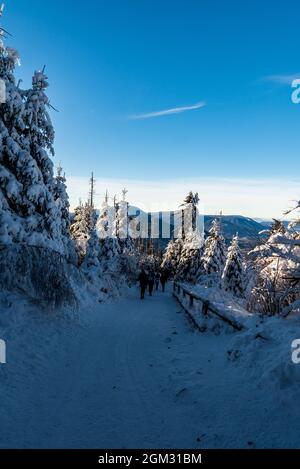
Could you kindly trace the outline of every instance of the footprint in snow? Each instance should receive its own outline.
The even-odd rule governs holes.
[[[242,352],[239,350],[228,350],[227,352],[227,356],[228,360],[232,361],[233,362],[237,361],[242,356]]]
[[[188,392],[187,388],[184,388],[180,390],[176,393],[176,397],[178,398],[183,396]]]

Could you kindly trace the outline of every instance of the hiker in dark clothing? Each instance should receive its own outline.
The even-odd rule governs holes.
[[[140,285],[141,299],[144,299],[146,290],[148,283],[148,276],[144,269],[143,268],[138,278]]]
[[[159,288],[160,278],[160,273],[158,272],[156,272],[155,277],[155,284],[156,290],[157,292]]]
[[[153,292],[154,286],[155,277],[153,271],[150,271],[149,275],[148,276],[148,284],[149,290],[149,294],[151,297]]]
[[[162,291],[165,292],[165,286],[167,282],[167,273],[163,271],[160,276],[160,280],[162,287]]]

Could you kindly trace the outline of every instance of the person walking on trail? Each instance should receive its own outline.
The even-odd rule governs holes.
[[[160,278],[160,273],[158,272],[156,272],[155,277],[155,284],[156,290],[157,292],[159,288]]]
[[[144,269],[143,268],[138,278],[138,280],[140,284],[140,289],[141,297],[142,301],[145,297],[145,294],[148,283],[148,276]]]
[[[149,294],[151,297],[153,292],[155,279],[154,273],[153,271],[150,271],[148,277],[148,284],[149,290]]]
[[[162,287],[162,292],[165,292],[165,286],[167,282],[167,273],[163,271],[160,276],[160,280]]]

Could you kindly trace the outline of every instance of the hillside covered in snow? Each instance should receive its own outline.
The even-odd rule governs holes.
[[[51,118],[53,107],[48,96],[49,82],[45,67],[33,72],[31,84],[26,89],[16,77],[20,58],[17,50],[6,45],[6,31],[0,27],[0,79],[5,91],[5,99],[0,105],[0,341],[6,348],[6,356],[0,357],[0,448],[248,448],[299,448],[300,410],[297,401],[300,379],[300,367],[297,352],[300,342],[300,266],[299,201],[284,214],[291,220],[288,224],[276,219],[268,226],[243,216],[205,216],[203,231],[199,225],[199,194],[190,190],[175,212],[177,224],[168,237],[161,235],[165,229],[159,215],[150,216],[136,209],[133,217],[126,188],[112,198],[106,193],[100,207],[95,200],[95,179],[92,173],[87,200],[80,200],[71,214],[66,177],[61,164],[54,169],[55,133]]]

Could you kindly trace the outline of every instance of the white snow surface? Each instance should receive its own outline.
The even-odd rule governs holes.
[[[300,409],[298,402],[300,379],[300,366],[291,363],[291,340],[300,337],[300,322],[296,319],[285,320],[273,318],[257,323],[244,332],[232,332],[227,328],[212,328],[203,334],[193,329],[184,312],[172,296],[170,284],[165,294],[159,293],[140,302],[135,288],[119,300],[108,304],[84,304],[77,312],[69,310],[57,313],[41,309],[12,294],[0,292],[0,338],[7,341],[7,365],[0,365],[0,448],[250,448],[299,447]],[[255,338],[258,331],[269,340]]]

